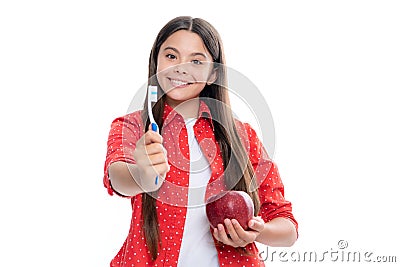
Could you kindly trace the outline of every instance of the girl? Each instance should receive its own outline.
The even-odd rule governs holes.
[[[157,86],[160,97],[152,110],[160,133],[152,130],[146,108],[116,119],[112,123],[108,141],[108,148],[104,171],[104,184],[110,194],[114,193],[132,200],[132,219],[128,236],[119,252],[111,262],[111,266],[265,266],[258,257],[255,241],[271,246],[290,246],[297,240],[297,223],[292,214],[291,203],[285,200],[283,186],[276,167],[265,151],[255,132],[249,125],[234,119],[229,106],[225,62],[222,44],[219,34],[209,23],[199,18],[177,17],[166,24],[159,33],[152,48],[149,61],[149,84]],[[205,211],[205,198],[225,190],[238,190],[247,192],[252,198],[255,206],[255,217],[248,222],[248,227],[245,231],[236,220],[225,219],[224,223],[213,229],[208,223]]]

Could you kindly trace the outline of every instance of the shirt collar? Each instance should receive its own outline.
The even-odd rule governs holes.
[[[165,126],[170,123],[171,123],[176,117],[178,121],[184,121],[182,116],[177,112],[169,105],[166,102],[164,107],[163,122],[164,120],[163,126]],[[207,119],[210,123],[213,130],[214,130],[214,126],[213,124],[211,112],[209,108],[205,102],[201,100],[200,100],[198,116],[198,118],[203,118]]]

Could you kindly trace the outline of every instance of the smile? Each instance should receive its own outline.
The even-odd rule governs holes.
[[[171,83],[174,87],[184,87],[189,85],[193,83],[191,83],[186,81],[177,80],[169,78],[169,79]]]

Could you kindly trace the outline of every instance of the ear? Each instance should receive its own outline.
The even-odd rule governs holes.
[[[215,82],[218,76],[217,68],[213,68],[213,69],[210,74],[207,81],[207,85],[210,85]]]

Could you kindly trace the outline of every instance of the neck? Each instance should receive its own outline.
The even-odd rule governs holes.
[[[167,103],[177,112],[182,115],[183,119],[194,118],[198,118],[199,106],[200,101],[199,98],[194,98],[189,100],[181,102],[174,101],[169,99],[167,99]]]

